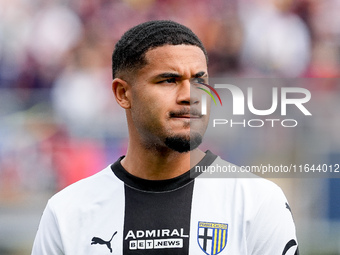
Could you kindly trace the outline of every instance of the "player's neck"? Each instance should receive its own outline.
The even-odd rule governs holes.
[[[178,176],[186,172],[190,169],[195,165],[204,157],[205,153],[198,149],[188,152],[184,153],[174,152],[176,151],[158,152],[153,150],[147,149],[137,146],[130,146],[129,144],[126,156],[122,161],[122,165],[129,173],[133,175],[144,179],[155,180],[161,180],[170,179]]]

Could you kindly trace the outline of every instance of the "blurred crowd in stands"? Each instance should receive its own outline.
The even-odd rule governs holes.
[[[287,160],[320,158],[326,162],[339,163],[340,147],[340,121],[338,117],[340,88],[338,80],[340,73],[340,0],[95,0],[0,0],[0,254],[28,254],[27,250],[20,253],[7,253],[3,250],[16,250],[24,245],[29,251],[45,200],[38,197],[42,194],[49,195],[82,178],[102,169],[124,154],[127,142],[127,131],[124,111],[118,107],[111,92],[111,56],[115,43],[127,29],[141,22],[158,19],[170,19],[190,27],[202,40],[208,51],[210,77],[258,78],[326,78],[309,88],[313,93],[313,117],[304,122],[311,124],[303,129],[270,130],[260,129],[238,134],[235,129],[227,131],[229,154],[237,162],[243,162],[252,154],[260,160],[277,156]],[[334,213],[329,218],[340,220],[339,183],[334,180],[291,180],[286,192],[295,208],[298,228],[303,249],[327,247],[340,252],[337,235],[331,235],[331,220],[321,227],[318,220],[328,214],[327,210]],[[39,206],[33,214],[33,198],[40,199]],[[323,251],[308,254],[331,254]],[[21,201],[28,196],[27,203]],[[334,230],[340,232],[340,227]]]
[[[0,194],[21,188],[25,190],[46,189],[57,190],[100,169],[123,153],[126,142],[126,131],[124,113],[116,105],[110,92],[111,80],[111,54],[115,43],[127,29],[141,22],[153,19],[172,19],[190,27],[201,38],[209,53],[209,76],[224,77],[314,77],[338,77],[340,68],[340,0],[201,0],[176,1],[170,0],[0,0]],[[334,85],[330,83],[324,88],[332,90]]]

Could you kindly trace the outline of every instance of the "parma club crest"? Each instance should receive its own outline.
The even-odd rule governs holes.
[[[200,247],[205,253],[205,254],[212,255],[219,254],[225,247],[227,243],[228,225],[228,224],[217,223],[205,222],[200,222],[202,221],[198,222],[198,243]]]

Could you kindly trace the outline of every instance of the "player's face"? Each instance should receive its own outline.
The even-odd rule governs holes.
[[[166,45],[149,50],[145,56],[147,63],[144,67],[137,71],[131,90],[131,107],[130,111],[133,124],[143,144],[148,147],[156,149],[162,149],[166,148],[181,152],[185,152],[194,149],[200,144],[208,123],[208,115],[201,115],[201,104],[202,90],[197,88],[197,81],[207,83],[207,65],[205,56],[202,50],[198,46],[180,45]]]

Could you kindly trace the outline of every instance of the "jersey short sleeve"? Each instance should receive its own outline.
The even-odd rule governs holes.
[[[50,203],[48,203],[44,211],[42,216],[37,234],[34,243],[32,251],[32,255],[64,255],[63,248],[61,238],[58,227],[57,219],[56,219],[52,209]]]
[[[268,191],[271,191],[265,195],[263,199],[258,201],[258,210],[254,212],[248,226],[247,237],[247,247],[249,254],[256,255],[298,255],[298,247],[295,230],[295,226],[289,204],[281,189],[274,184],[271,183],[272,188]]]

